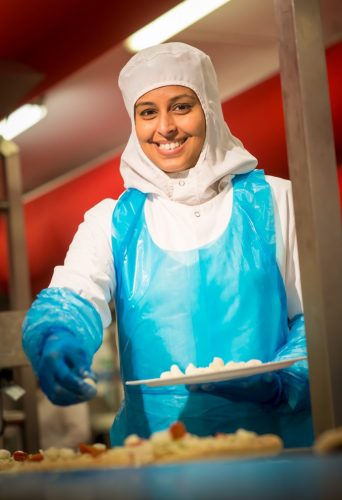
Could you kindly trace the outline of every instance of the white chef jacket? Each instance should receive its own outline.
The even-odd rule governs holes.
[[[108,304],[115,292],[115,277],[111,238],[112,216],[116,201],[112,199],[105,199],[86,212],[84,220],[80,225],[68,250],[64,264],[55,268],[49,287],[67,287],[91,302],[100,314],[104,329],[111,323],[111,314]],[[224,231],[229,223],[232,211],[233,195],[232,183],[228,181],[217,195],[198,205],[177,202],[165,196],[154,194],[148,195],[144,208],[147,226],[152,238],[157,245],[166,250],[184,251],[204,246],[219,237]],[[279,268],[284,281],[287,296],[289,320],[303,311],[298,256],[291,187],[290,181],[271,176],[265,176],[271,188],[274,209],[276,240],[276,255]],[[186,186],[187,179],[179,177],[172,179],[174,193],[181,192]]]

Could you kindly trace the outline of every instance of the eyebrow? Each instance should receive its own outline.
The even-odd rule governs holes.
[[[198,100],[197,99],[196,96],[194,96],[190,94],[184,93],[185,94],[180,94],[171,98],[170,101],[172,103],[176,101],[185,97],[189,98],[194,101]],[[140,102],[134,106],[136,110],[139,106],[151,106],[155,105],[155,103],[151,101],[142,101],[144,102]]]

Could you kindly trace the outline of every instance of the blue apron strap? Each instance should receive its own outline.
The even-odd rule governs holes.
[[[117,284],[121,282],[119,274],[122,267],[121,263],[123,262],[128,244],[136,228],[136,222],[140,215],[147,196],[147,194],[143,193],[136,189],[131,188],[125,191],[120,197],[113,212],[112,219],[112,233],[111,237],[112,241],[112,249],[116,265],[115,264]]]
[[[276,241],[273,203],[271,189],[267,181],[263,170],[255,170],[249,173],[236,175],[233,179],[234,193],[234,202],[238,201],[238,204],[247,214],[256,232],[263,240],[268,247],[270,252],[275,256],[276,252]]]

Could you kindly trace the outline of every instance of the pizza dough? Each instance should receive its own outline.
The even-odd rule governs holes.
[[[182,422],[174,422],[169,429],[153,433],[149,439],[143,439],[136,435],[127,436],[123,447],[106,448],[104,444],[80,444],[78,452],[65,448],[50,448],[42,450],[35,454],[29,454],[22,451],[17,451],[12,454],[7,450],[0,450],[0,472],[8,472],[15,473],[29,471],[47,471],[56,470],[63,471],[87,468],[105,468],[138,467],[156,464],[163,464],[214,458],[230,458],[264,456],[276,455],[282,450],[283,446],[282,440],[274,434],[261,435],[241,429],[231,434],[220,433],[215,436],[201,437],[188,433]]]

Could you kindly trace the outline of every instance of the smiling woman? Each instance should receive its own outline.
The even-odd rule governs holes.
[[[202,150],[205,139],[205,117],[198,97],[191,89],[180,86],[165,86],[150,91],[139,98],[135,105],[135,127],[138,140],[143,151],[150,160],[163,171],[168,173],[185,171],[195,166]]]
[[[121,158],[120,169],[127,190],[116,200],[105,200],[88,211],[69,249],[64,265],[56,268],[49,288],[41,292],[29,311],[24,324],[24,347],[49,398],[58,404],[72,404],[92,397],[92,389],[82,378],[91,375],[92,359],[102,340],[102,330],[111,320],[108,302],[115,298],[121,371],[125,396],[111,431],[112,445],[122,444],[130,433],[145,438],[181,419],[190,432],[201,436],[244,429],[257,432],[279,434],[287,446],[309,446],[312,440],[305,333],[290,182],[265,175],[263,170],[256,170],[257,161],[231,133],[223,117],[215,71],[208,56],[196,48],[180,43],[168,43],[146,49],[131,58],[120,73],[119,84],[131,122],[131,134]],[[237,363],[257,359],[264,363],[281,362],[299,357],[303,360],[281,371],[271,371],[264,377],[236,379],[221,385],[204,383],[193,390],[185,385],[158,387],[127,385],[126,381],[158,378],[173,363],[184,372],[188,365],[207,366],[214,357]]]

